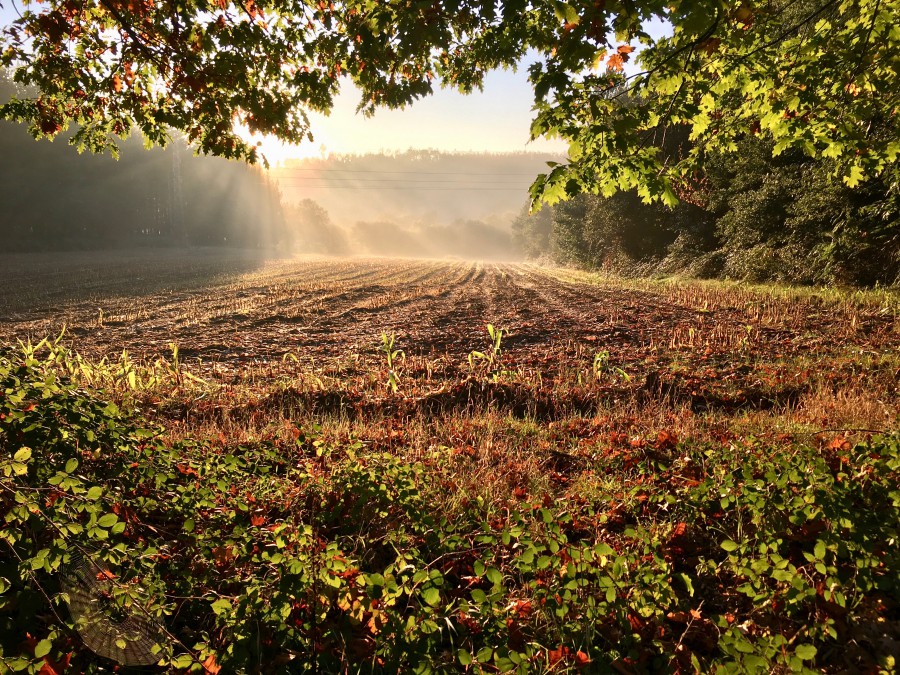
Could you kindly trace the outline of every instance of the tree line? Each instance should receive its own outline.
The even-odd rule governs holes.
[[[184,142],[174,142],[164,148],[145,149],[138,135],[122,140],[119,160],[106,155],[78,154],[63,141],[36,144],[20,125],[0,121],[0,152],[4,158],[0,170],[0,248],[4,251],[67,250],[146,246],[215,245],[227,246],[264,247],[277,245],[285,236],[285,222],[278,186],[258,167],[214,157],[197,157]],[[0,98],[8,98],[13,88],[8,81],[0,81]]]
[[[513,223],[513,240],[525,256],[591,269],[630,274],[685,274],[699,277],[809,284],[890,285],[900,284],[900,198],[889,174],[863,181],[851,189],[840,179],[834,160],[811,158],[800,150],[787,150],[773,157],[773,142],[748,133],[732,152],[711,157],[702,177],[682,183],[677,207],[643,203],[634,190],[609,196],[584,194],[530,214],[526,207]]]

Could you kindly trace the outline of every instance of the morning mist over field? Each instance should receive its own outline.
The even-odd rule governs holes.
[[[71,250],[205,246],[254,248],[274,257],[303,254],[453,257],[484,259],[518,259],[523,254],[511,237],[511,224],[528,202],[528,185],[558,155],[526,152],[490,153],[417,150],[285,160],[269,169],[195,154],[178,139],[166,148],[145,149],[137,136],[122,141],[120,159],[77,153],[63,142],[35,144],[23,127],[0,121],[0,230],[8,251]]]
[[[477,259],[505,259],[522,257],[511,238],[510,225],[528,203],[528,187],[538,173],[547,170],[547,162],[560,159],[557,155],[542,153],[454,153],[423,150],[387,154],[348,155],[288,161],[271,172],[282,192],[286,218],[292,229],[291,247],[319,253],[392,255],[438,257],[446,255]]]

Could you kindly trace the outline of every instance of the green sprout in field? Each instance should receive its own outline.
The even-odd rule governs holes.
[[[501,376],[508,375],[515,375],[515,372],[503,369],[502,364],[502,340],[505,333],[503,329],[497,328],[492,324],[487,324],[486,328],[491,341],[490,349],[484,351],[472,350],[468,356],[469,369],[476,370],[478,364],[484,365],[486,370],[490,372],[492,379],[496,382]]]
[[[475,350],[469,353],[468,360],[470,367],[474,369],[476,361],[481,361],[486,363],[491,367],[499,360],[502,354],[501,345],[504,330],[496,328],[491,324],[487,324],[487,330],[492,343],[490,349],[484,352]]]
[[[394,349],[395,341],[395,334],[393,333],[389,336],[382,330],[381,337],[381,343],[380,350],[385,356],[388,373],[387,385],[393,393],[397,393],[400,378],[395,365],[397,359],[405,359],[405,352],[401,349]]]
[[[593,360],[592,369],[595,380],[601,380],[608,375],[615,375],[629,382],[631,378],[623,369],[610,365],[610,353],[606,350],[596,353]]]

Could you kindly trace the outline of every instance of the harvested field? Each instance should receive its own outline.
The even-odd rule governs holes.
[[[208,599],[240,596],[220,575],[259,580],[286,572],[258,554],[270,534],[311,527],[321,545],[340,552],[336,595],[314,596],[324,609],[309,628],[298,600],[286,610],[299,629],[272,624],[263,650],[273,664],[293,663],[291,672],[357,672],[407,672],[420,659],[436,672],[555,672],[574,671],[638,673],[727,668],[867,672],[885,668],[900,637],[896,541],[896,532],[897,448],[886,440],[900,421],[900,300],[895,293],[756,288],[718,283],[629,281],[526,264],[386,259],[267,260],[254,255],[203,250],[120,257],[5,257],[0,338],[15,363],[13,343],[60,335],[70,350],[47,364],[161,428],[157,454],[171,453],[186,496],[133,515],[122,537],[157,542],[186,565],[166,572],[209,593],[190,601],[159,595],[180,608],[171,629],[203,645],[193,663],[250,663],[236,646],[240,626],[210,615]],[[216,562],[205,577],[193,561],[203,545]],[[387,610],[377,603],[390,578],[401,588]],[[429,574],[404,580],[400,559]],[[319,661],[299,656],[297,644],[321,654]],[[215,461],[246,462],[246,475]],[[215,542],[234,526],[228,550]]]
[[[897,296],[872,294],[849,298],[801,292],[786,295],[714,284],[629,284],[535,265],[380,259],[266,261],[251,254],[202,252],[102,260],[85,255],[60,265],[53,257],[6,265],[6,292],[0,305],[0,341],[36,340],[66,331],[67,339],[84,356],[116,358],[124,348],[137,361],[169,356],[174,342],[182,361],[196,374],[235,384],[251,374],[260,384],[304,371],[337,380],[305,397],[320,411],[387,408],[405,416],[414,410],[447,410],[461,401],[479,406],[489,401],[520,416],[533,414],[550,421],[572,413],[590,416],[611,402],[665,402],[667,408],[728,413],[774,411],[778,416],[801,417],[806,429],[890,427],[898,412],[896,357],[900,334]],[[383,369],[384,356],[379,350],[381,332],[394,335],[406,358],[398,367],[404,381],[398,395],[384,402],[380,375],[373,387],[369,377]],[[505,371],[489,392],[473,385],[472,374],[487,367],[486,359],[469,364],[469,353],[489,349],[488,323],[504,331],[501,343],[502,360],[487,369]],[[865,418],[847,419],[847,408],[854,408]]]

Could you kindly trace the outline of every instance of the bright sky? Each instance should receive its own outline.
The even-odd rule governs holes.
[[[498,71],[487,74],[483,91],[466,96],[451,90],[441,90],[403,110],[380,109],[374,117],[366,118],[355,112],[360,93],[346,81],[330,116],[312,115],[310,119],[315,142],[298,147],[287,147],[269,140],[264,141],[263,150],[272,164],[287,157],[318,156],[322,153],[360,153],[388,151],[404,151],[411,148],[461,151],[507,152],[511,151],[564,152],[566,145],[558,141],[539,140],[529,143],[529,131],[532,118],[532,92],[527,80],[527,70],[520,68],[517,72]]]

